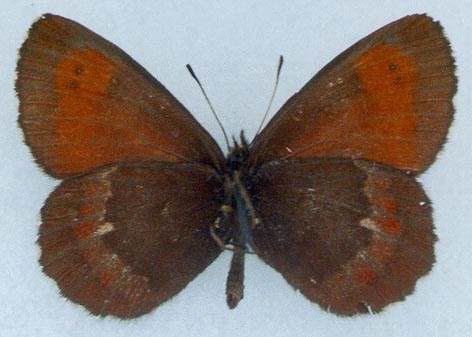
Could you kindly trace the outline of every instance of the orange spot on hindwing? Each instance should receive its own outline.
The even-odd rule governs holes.
[[[80,203],[78,207],[78,214],[82,217],[86,217],[94,213],[96,207],[93,205],[89,203]]]
[[[369,185],[371,185],[373,189],[384,191],[388,190],[391,186],[391,180],[385,177],[377,176],[373,176],[369,178]]]
[[[368,268],[362,268],[364,269],[360,269],[356,274],[356,278],[358,283],[365,285],[372,285],[374,281],[376,276],[374,271],[372,269]]]
[[[105,286],[106,286],[112,281],[114,281],[115,277],[114,277],[109,273],[103,272],[99,277],[100,283]]]
[[[90,236],[94,233],[96,228],[96,224],[92,222],[81,222],[83,223],[78,223],[74,228],[74,233],[76,237],[80,239],[84,239]]]
[[[381,227],[384,232],[394,235],[399,233],[401,229],[401,225],[399,220],[392,218],[376,218],[375,221],[380,224]]]
[[[397,204],[395,200],[391,198],[386,197],[380,198],[373,198],[372,202],[374,206],[380,210],[383,213],[393,214],[394,215],[397,211]]]

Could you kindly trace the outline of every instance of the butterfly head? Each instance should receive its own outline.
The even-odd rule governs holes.
[[[233,137],[233,146],[229,148],[229,152],[226,157],[225,164],[225,169],[226,173],[230,173],[236,171],[241,171],[246,164],[247,164],[247,160],[250,152],[248,143],[244,135],[244,131],[241,131],[240,138],[239,144],[235,137]]]

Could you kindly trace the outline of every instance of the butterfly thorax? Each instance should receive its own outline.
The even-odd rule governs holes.
[[[224,188],[224,200],[221,207],[221,213],[220,222],[225,224],[226,233],[224,243],[237,247],[246,252],[252,244],[250,229],[258,222],[255,215],[250,194],[251,178],[248,168],[248,161],[250,153],[250,147],[242,131],[239,144],[233,137],[234,146],[230,148],[225,160],[223,179],[224,178],[223,186]]]

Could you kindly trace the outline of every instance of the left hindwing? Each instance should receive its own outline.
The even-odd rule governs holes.
[[[45,273],[54,279],[65,297],[84,306],[93,313],[99,315],[113,315],[122,318],[136,317],[148,312],[178,293],[216,258],[221,251],[209,234],[209,226],[215,219],[218,209],[217,203],[219,188],[213,177],[213,171],[199,165],[178,163],[149,162],[149,163],[114,165],[102,168],[84,176],[65,180],[51,193],[42,210],[42,221],[38,240],[42,250],[40,261]]]
[[[433,246],[436,239],[433,230],[430,204],[421,186],[411,177],[397,169],[369,161],[342,159],[292,159],[284,161],[267,163],[261,166],[255,178],[252,190],[254,208],[262,222],[253,229],[253,238],[257,254],[266,262],[281,273],[294,288],[298,289],[310,300],[318,303],[322,308],[341,315],[352,315],[370,310],[376,313],[390,303],[401,300],[414,289],[417,279],[426,274],[430,269],[434,260]]]

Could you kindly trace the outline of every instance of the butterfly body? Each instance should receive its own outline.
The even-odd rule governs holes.
[[[168,90],[122,50],[78,23],[48,13],[34,23],[20,51],[16,88],[20,102],[19,124],[38,164],[50,175],[64,180],[49,196],[41,211],[42,223],[39,230],[40,262],[45,273],[55,280],[64,296],[96,314],[132,318],[145,314],[177,294],[227,248],[234,250],[226,290],[228,307],[234,308],[243,297],[244,253],[253,252],[282,275],[309,300],[334,313],[347,316],[380,311],[390,303],[400,301],[413,291],[417,280],[429,272],[434,261],[435,236],[430,201],[415,178],[432,164],[444,141],[453,116],[452,99],[457,87],[451,50],[439,24],[425,15],[411,15],[391,23],[362,39],[330,62],[284,105],[263,130],[249,144],[243,136],[226,157],[213,139]]]

